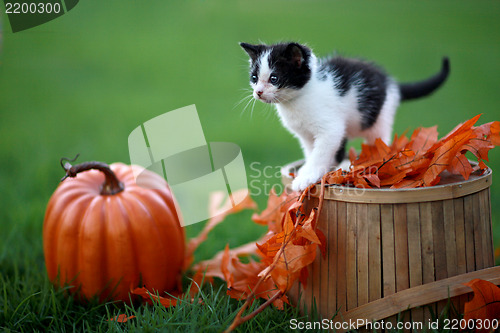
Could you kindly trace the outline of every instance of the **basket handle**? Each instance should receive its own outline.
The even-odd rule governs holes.
[[[490,282],[496,285],[500,285],[500,266],[496,266],[455,276],[426,284],[410,288],[360,306],[344,313],[339,313],[333,322],[343,322],[351,320],[356,323],[358,318],[368,319],[372,321],[377,321],[392,316],[409,309],[425,305],[472,292],[471,288],[462,284],[474,279],[482,279]],[[339,330],[336,332],[345,332],[345,330]],[[356,326],[357,329],[365,325]]]

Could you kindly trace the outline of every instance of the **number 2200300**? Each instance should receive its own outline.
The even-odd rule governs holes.
[[[49,13],[47,14],[54,13],[58,14],[61,10],[61,6],[60,3],[42,3],[44,2],[36,3],[16,3],[18,2],[12,3],[9,2],[5,4],[6,6],[6,13],[9,14],[36,14],[36,13],[40,14]]]
[[[494,320],[487,319],[481,320],[483,319],[471,319],[467,320],[463,319],[457,320],[459,319],[444,319],[444,329],[448,330],[451,329],[453,330],[458,329],[464,330],[466,329],[471,330],[482,329],[491,330],[489,329],[495,330],[499,328],[500,323],[498,319],[492,319]]]

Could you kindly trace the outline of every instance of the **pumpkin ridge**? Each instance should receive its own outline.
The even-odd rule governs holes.
[[[105,264],[99,266],[104,266],[99,268],[99,274],[93,274],[93,262],[87,262],[86,260],[89,255],[89,251],[96,247],[102,246],[102,244],[96,244],[98,241],[97,237],[91,237],[88,241],[84,238],[89,235],[88,229],[94,224],[102,224],[104,209],[103,198],[101,195],[97,195],[92,201],[84,216],[81,221],[81,225],[78,240],[80,244],[85,244],[85,246],[79,247],[78,256],[79,281],[82,285],[82,292],[85,297],[90,298],[103,290],[94,290],[96,285],[102,285],[102,281],[96,281],[101,276],[105,276]],[[101,206],[99,217],[94,220],[92,215],[94,210],[98,209]],[[100,254],[101,260],[106,260],[106,253],[101,252]],[[100,228],[102,234],[103,228]],[[95,236],[95,232],[91,233]]]
[[[151,220],[154,221],[155,230],[157,231],[158,238],[162,247],[163,254],[170,254],[167,256],[168,260],[163,260],[162,265],[166,271],[165,272],[167,277],[174,276],[170,274],[167,274],[171,266],[175,267],[179,267],[179,274],[182,268],[183,254],[184,249],[178,249],[177,238],[181,238],[184,240],[184,231],[182,227],[178,227],[171,225],[168,226],[169,230],[167,231],[164,227],[160,228],[159,225],[163,225],[163,220],[169,220],[173,217],[177,225],[179,222],[175,211],[170,211],[171,216],[159,216],[157,207],[164,203],[164,198],[158,193],[159,191],[155,190],[146,192],[147,195],[132,190],[128,192],[136,197],[142,204],[146,206],[147,210],[151,216]],[[167,244],[166,240],[172,239],[172,237],[175,237],[176,242]],[[180,251],[181,255],[176,257],[172,252],[176,252]],[[167,281],[171,283],[174,288],[175,281]],[[175,262],[176,259],[180,262]]]
[[[55,250],[55,260],[56,276],[53,278],[57,277],[57,273],[60,274],[59,278],[66,283],[70,284],[77,280],[78,270],[78,263],[72,262],[70,266],[72,268],[65,271],[72,271],[72,273],[67,273],[60,270],[60,266],[65,266],[67,261],[66,257],[73,257],[73,256],[66,247],[62,249],[59,248],[67,243],[61,240],[61,234],[62,228],[66,226],[72,215],[77,216],[80,212],[85,214],[89,206],[93,199],[89,194],[88,196],[84,196],[68,203],[66,208],[57,220],[57,230],[54,234],[54,239],[58,239],[58,241]],[[77,253],[79,248],[77,238],[75,248]],[[77,221],[74,227],[77,231],[79,228],[79,224]],[[62,264],[63,259],[65,264],[63,265]]]
[[[122,299],[128,298],[130,285],[127,281],[131,281],[135,280],[134,272],[138,270],[137,266],[135,242],[133,235],[130,231],[131,229],[132,219],[123,204],[122,194],[108,198],[108,214],[106,224],[108,232],[112,232],[107,237],[108,260],[107,268],[111,279],[116,279],[114,283],[119,282],[123,284],[115,290],[116,295],[112,296]],[[121,234],[117,234],[117,230],[121,230]],[[122,246],[125,241],[128,246]],[[109,243],[113,240],[113,244]]]
[[[157,253],[167,253],[168,248],[166,248],[165,242],[162,241],[163,238],[160,232],[158,225],[157,217],[151,212],[156,210],[152,208],[147,202],[151,193],[156,193],[155,191],[151,191],[146,194],[142,193],[138,191],[134,191],[130,190],[132,191],[128,191],[129,194],[136,198],[135,203],[141,205],[144,211],[148,213],[150,220],[151,224],[154,228],[155,231],[154,235],[150,235],[150,237],[155,236],[157,244],[161,244],[161,249],[162,250],[158,249]],[[140,267],[144,268],[141,264]],[[144,279],[144,273],[143,276]]]
[[[131,253],[132,255],[132,261],[135,267],[135,270],[139,272],[138,280],[135,282],[133,287],[143,287],[140,284],[141,276],[140,278],[141,270],[139,264],[138,252],[139,244],[137,244],[137,241],[133,231],[132,223],[132,219],[134,218],[132,210],[127,206],[133,204],[126,201],[122,199],[129,193],[125,193],[118,199],[123,208],[127,212],[126,216],[128,225],[129,226],[128,231],[130,235],[130,242],[132,249]],[[128,286],[131,287],[133,286]]]

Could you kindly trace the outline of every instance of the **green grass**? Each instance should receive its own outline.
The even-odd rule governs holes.
[[[236,105],[248,92],[247,56],[238,46],[238,42],[297,40],[308,43],[319,55],[326,55],[335,49],[348,56],[359,56],[377,62],[402,81],[417,80],[437,71],[443,54],[451,58],[452,73],[444,88],[430,98],[402,105],[396,118],[395,131],[399,133],[420,126],[438,125],[441,136],[463,120],[483,112],[481,123],[500,119],[500,96],[498,92],[500,68],[500,3],[487,1],[427,1],[411,2],[389,1],[229,1],[109,1],[83,0],[70,13],[39,27],[12,35],[3,15],[3,43],[0,58],[0,328],[15,331],[118,331],[141,328],[152,331],[158,328],[196,331],[200,328],[219,330],[227,325],[238,305],[218,289],[205,291],[206,306],[187,305],[171,310],[147,307],[126,310],[137,315],[137,319],[125,324],[107,323],[109,316],[125,311],[115,305],[79,305],[52,288],[46,279],[41,235],[45,206],[63,173],[58,162],[60,157],[81,153],[81,160],[129,161],[127,135],[141,123],[165,112],[187,105],[196,104],[207,140],[234,142],[242,148],[249,180],[259,180],[261,192],[253,197],[263,209],[266,199],[263,181],[279,184],[279,176],[263,180],[251,166],[255,161],[260,172],[268,165],[274,172],[282,165],[301,157],[300,149],[294,138],[283,129],[273,111],[264,105],[256,104],[253,112]],[[196,260],[209,258],[228,243],[232,247],[258,238],[265,230],[250,221],[250,212],[245,212],[217,227],[209,239],[196,253]],[[500,241],[500,184],[495,178],[500,166],[500,152],[498,148],[490,152],[490,166],[495,172],[491,192],[495,245]],[[297,315],[294,311],[280,312],[269,309],[241,330],[280,330],[280,325]],[[185,228],[190,237],[201,228],[200,224]]]

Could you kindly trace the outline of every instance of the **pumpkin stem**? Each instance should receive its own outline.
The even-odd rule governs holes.
[[[77,154],[75,158],[71,160],[67,158],[61,158],[60,163],[63,168],[66,172],[66,174],[61,180],[61,182],[70,177],[75,178],[78,173],[93,169],[99,170],[104,173],[105,177],[105,181],[101,186],[101,195],[113,195],[118,193],[124,190],[124,186],[122,182],[119,181],[115,174],[106,163],[94,161],[86,162],[75,165],[71,165],[70,162],[74,162],[78,158],[79,154]],[[63,164],[64,160],[67,162]]]

